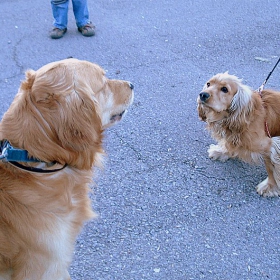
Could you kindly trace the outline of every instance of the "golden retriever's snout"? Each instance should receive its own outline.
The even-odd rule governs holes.
[[[201,92],[199,95],[200,99],[202,102],[206,102],[210,97],[210,94],[209,94],[205,92]]]

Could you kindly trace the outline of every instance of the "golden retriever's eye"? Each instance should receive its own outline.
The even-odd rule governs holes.
[[[228,91],[227,87],[222,87],[221,90],[222,92],[227,93],[228,93]]]
[[[207,87],[210,87],[210,82],[207,82],[206,86],[207,84]]]

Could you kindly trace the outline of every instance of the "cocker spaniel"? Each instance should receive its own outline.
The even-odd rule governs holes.
[[[103,151],[102,145],[104,129],[120,121],[133,101],[133,85],[127,81],[107,79],[103,69],[92,63],[75,59],[67,59],[48,64],[36,71],[30,70],[26,72],[26,78],[21,84],[17,95],[0,123],[1,158],[0,169],[0,279],[25,280],[63,280],[70,279],[68,268],[71,260],[76,238],[86,220],[94,217],[88,193],[90,184],[93,176],[92,169],[94,165],[100,165]]]
[[[280,190],[280,92],[272,90],[264,90],[260,93],[243,84],[239,78],[226,72],[215,75],[205,84],[202,91],[199,95],[197,101],[198,105],[197,107],[199,116],[201,120],[206,122],[207,128],[211,133],[212,137],[218,142],[217,145],[210,145],[208,152],[210,159],[225,161],[230,158],[238,158],[246,162],[253,163],[259,163],[264,161],[268,176],[266,179],[257,186],[257,191],[260,195],[267,196],[280,196]]]

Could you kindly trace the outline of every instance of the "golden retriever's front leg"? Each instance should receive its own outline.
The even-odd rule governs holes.
[[[219,160],[223,162],[224,162],[230,158],[230,156],[227,149],[226,148],[223,142],[222,141],[217,144],[218,145],[211,144],[208,150],[209,159],[210,158],[214,160]]]
[[[272,138],[272,144],[270,152],[270,157],[264,157],[266,169],[268,174],[268,177],[262,182],[257,186],[257,192],[261,195],[268,197],[280,196],[280,137],[276,137]]]

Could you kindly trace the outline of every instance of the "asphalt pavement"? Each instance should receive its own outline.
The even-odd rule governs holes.
[[[68,32],[62,39],[52,40],[47,36],[52,24],[50,1],[16,0],[0,0],[0,27],[1,31],[0,48],[0,111],[1,115],[7,110],[16,93],[26,69],[38,69],[44,64],[71,56],[97,63],[105,69],[109,78],[130,80],[135,85],[135,101],[123,122],[106,132],[104,147],[107,154],[104,170],[96,170],[95,184],[92,195],[93,207],[100,217],[86,224],[78,239],[70,272],[73,280],[196,280],[200,279],[215,280],[280,280],[280,198],[263,198],[256,193],[255,186],[266,177],[265,166],[251,166],[234,159],[224,163],[211,161],[207,155],[208,146],[214,142],[198,118],[196,110],[196,98],[206,80],[216,73],[227,71],[240,77],[252,88],[258,88],[271,70],[280,53],[280,4],[278,0],[216,0],[144,0],[140,1],[122,0],[88,0],[91,19],[96,26],[96,37],[85,38],[77,31],[71,6],[69,12]],[[277,67],[266,87],[280,89],[280,67]]]

